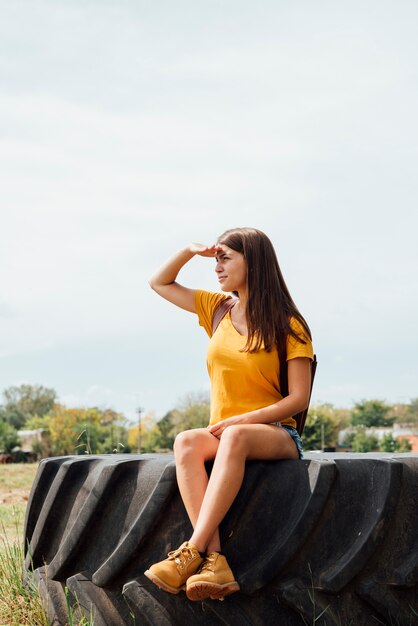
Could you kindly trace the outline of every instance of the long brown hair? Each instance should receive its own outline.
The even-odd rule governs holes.
[[[237,228],[225,231],[218,239],[218,244],[223,244],[244,255],[247,266],[247,288],[248,298],[246,310],[246,319],[248,331],[247,341],[243,351],[252,352],[257,352],[263,347],[268,353],[275,347],[280,351],[285,344],[288,335],[292,336],[301,343],[307,342],[293,330],[290,323],[292,317],[299,321],[307,337],[312,338],[308,325],[298,309],[292,298],[282,275],[274,248],[269,238],[261,231],[251,228]]]

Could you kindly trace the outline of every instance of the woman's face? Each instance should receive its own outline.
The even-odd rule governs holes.
[[[217,263],[215,269],[222,291],[229,292],[235,291],[240,292],[244,291],[246,289],[247,281],[247,265],[243,255],[237,251],[233,250],[224,244],[219,244],[220,249],[217,253],[216,258]]]

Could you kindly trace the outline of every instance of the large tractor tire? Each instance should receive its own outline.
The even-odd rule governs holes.
[[[25,525],[25,576],[36,578],[52,626],[64,626],[79,616],[93,617],[94,626],[122,626],[147,624],[151,626],[193,625],[288,626],[368,626],[372,625],[411,626],[418,623],[418,454],[344,454],[310,453],[302,461],[248,462],[243,487],[221,526],[221,543],[242,590],[222,601],[190,602],[183,592],[173,596],[157,588],[142,573],[191,536],[191,528],[177,489],[173,455],[155,454],[57,457],[41,461],[30,496]]]

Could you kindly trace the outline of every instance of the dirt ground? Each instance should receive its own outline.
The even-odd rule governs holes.
[[[17,539],[23,540],[23,528],[26,508],[31,488],[37,469],[37,464],[2,464],[0,467],[0,541],[5,540],[11,541]]]
[[[11,506],[15,505],[19,503],[24,503],[28,501],[29,494],[27,489],[19,488],[14,488],[5,490],[0,488],[0,504],[3,504]]]

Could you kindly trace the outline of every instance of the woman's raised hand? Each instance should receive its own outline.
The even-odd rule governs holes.
[[[181,250],[165,263],[149,280],[150,286],[162,297],[179,307],[191,312],[196,312],[195,303],[195,290],[187,288],[177,282],[177,276],[182,267],[196,255],[213,258],[222,250],[221,246],[214,244],[209,246],[197,243],[192,243]]]
[[[220,245],[215,244],[208,246],[203,244],[197,243],[192,243],[190,246],[190,251],[194,254],[205,257],[212,257],[210,258],[216,257],[217,253],[222,249]]]

